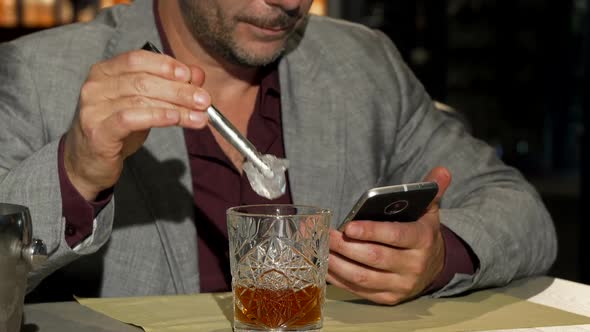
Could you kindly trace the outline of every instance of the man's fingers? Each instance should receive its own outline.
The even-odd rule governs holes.
[[[173,110],[178,112],[180,116],[179,121],[176,125],[186,128],[200,129],[205,125],[208,119],[205,112],[197,110],[185,108],[175,104],[156,99],[149,98],[141,96],[135,96],[131,97],[126,97],[117,99],[99,104],[95,109],[97,109],[109,107],[117,112],[117,110],[131,110],[147,108],[152,108]],[[93,111],[93,113],[98,113],[100,112]]]
[[[386,222],[364,221],[355,221],[347,223],[343,230],[345,235],[356,240],[374,242],[379,243],[398,248],[407,249],[412,249],[417,248],[428,230],[424,225],[416,222]]]
[[[359,296],[370,300],[377,303],[392,305],[401,301],[412,294],[414,285],[410,282],[405,281],[403,277],[395,273],[391,273],[383,271],[376,271],[354,263],[338,255],[330,254],[329,261],[329,271],[327,277],[327,281],[338,287],[345,289]]]
[[[171,81],[152,75],[144,73],[133,73],[111,78],[103,82],[90,81],[84,84],[81,95],[83,100],[91,100],[98,97],[104,100],[113,100],[119,98],[126,97],[139,96],[148,98],[157,99],[191,109],[196,109],[203,110],[210,106],[211,101],[208,92],[198,86],[184,83]]]
[[[197,86],[201,86],[204,84],[205,78],[205,74],[203,70],[201,68],[193,66],[189,66],[189,67],[191,71],[191,84]]]
[[[331,230],[330,235],[330,251],[336,253],[362,264],[373,268],[395,272],[411,270],[417,269],[414,266],[419,263],[419,259],[415,258],[412,250],[396,249],[389,246],[380,244],[375,241],[368,242],[349,238],[342,233],[335,230]]]
[[[121,141],[134,132],[148,130],[152,128],[174,126],[181,122],[181,112],[175,109],[163,108],[152,108],[132,109],[122,110],[114,113],[105,119],[101,127],[113,141]],[[194,122],[199,122],[201,128],[207,123],[207,115],[202,112],[194,112],[199,114]]]
[[[393,287],[391,280],[394,280],[394,273],[377,270],[360,264],[338,254],[330,253],[328,261],[328,268],[331,273],[338,276],[342,280],[351,285],[361,288],[377,290],[387,290]]]
[[[91,69],[89,79],[103,79],[107,77],[112,77],[130,73],[137,73],[141,72],[148,73],[168,79],[183,82],[188,82],[192,80],[193,71],[186,65],[167,55],[155,53],[143,50],[136,50],[119,55],[111,59],[95,64]]]
[[[346,290],[362,298],[367,299],[376,303],[390,305],[396,304],[404,300],[405,296],[401,294],[394,293],[390,291],[377,291],[369,289],[365,289],[352,284],[351,284],[338,276],[329,272],[326,278],[327,282],[335,286]]]
[[[451,175],[448,169],[441,167],[436,167],[430,171],[430,172],[424,179],[425,182],[436,182],[439,188],[437,194],[435,198],[428,208],[427,212],[432,212],[438,210],[438,205],[442,197],[449,186],[451,182]]]
[[[211,98],[207,91],[200,87],[204,81],[205,74],[199,67],[187,66],[168,56],[138,49],[94,65],[88,80],[84,84],[80,93],[81,107],[81,120],[84,128],[95,128],[107,118],[109,123],[118,126],[111,130],[118,133],[117,137],[123,138],[133,132],[161,126],[178,125],[189,128],[201,128],[206,124],[207,118],[203,111],[211,105]]]

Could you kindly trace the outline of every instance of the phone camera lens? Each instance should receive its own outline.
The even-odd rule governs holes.
[[[408,201],[404,200],[399,200],[390,204],[385,208],[384,213],[388,215],[394,215],[399,213],[406,209],[408,206]]]

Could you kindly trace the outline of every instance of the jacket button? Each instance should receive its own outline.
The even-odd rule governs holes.
[[[65,233],[68,236],[73,236],[76,232],[76,228],[70,224],[66,224]]]

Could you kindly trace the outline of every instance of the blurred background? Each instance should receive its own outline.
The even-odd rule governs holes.
[[[474,135],[494,146],[499,156],[507,163],[519,169],[539,190],[555,221],[560,243],[558,260],[550,272],[552,276],[590,283],[590,259],[585,254],[590,252],[589,226],[584,207],[590,196],[590,145],[588,131],[584,128],[590,128],[590,0],[520,0],[506,1],[484,0],[323,0],[314,0],[313,13],[351,20],[383,31],[392,38],[409,64],[433,98],[452,106],[466,118]],[[92,19],[101,8],[131,1],[123,0],[0,0],[0,42],[49,27]]]

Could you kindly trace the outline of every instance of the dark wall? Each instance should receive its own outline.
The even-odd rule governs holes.
[[[587,0],[586,11],[584,22],[584,27],[582,57],[584,60],[584,68],[583,72],[585,79],[583,86],[584,124],[584,133],[582,143],[582,169],[581,202],[580,215],[582,216],[581,221],[581,231],[579,232],[580,242],[584,244],[581,249],[580,262],[582,278],[583,282],[590,284],[590,259],[588,255],[590,252],[590,241],[588,240],[590,232],[590,227],[588,214],[588,210],[585,206],[590,200],[590,0]]]
[[[343,0],[341,6],[341,13],[343,18],[361,23],[384,32],[393,40],[404,58],[411,66],[416,75],[426,86],[432,97],[438,100],[445,100],[447,91],[447,9],[447,0],[430,1],[422,0],[411,0],[395,1],[373,0],[362,1],[352,0]]]

